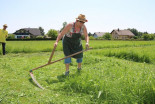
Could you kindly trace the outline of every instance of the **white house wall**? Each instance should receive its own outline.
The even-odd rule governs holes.
[[[16,40],[18,36],[21,37],[30,37],[30,35],[15,35]]]

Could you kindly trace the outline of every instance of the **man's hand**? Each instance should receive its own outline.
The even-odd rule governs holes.
[[[86,49],[90,48],[89,47],[89,43],[86,43]]]
[[[55,42],[54,45],[54,47],[57,47],[58,43],[59,42]]]

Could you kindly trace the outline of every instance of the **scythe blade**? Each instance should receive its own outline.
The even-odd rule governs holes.
[[[32,72],[30,72],[30,75],[36,85],[40,88],[44,90],[44,89],[36,80]]]

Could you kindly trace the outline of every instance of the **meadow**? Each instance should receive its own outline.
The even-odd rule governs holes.
[[[45,89],[45,91],[37,87],[33,82],[29,74],[29,70],[31,69],[47,63],[50,55],[53,48],[54,41],[8,41],[6,49],[8,54],[5,56],[0,55],[0,82],[1,80],[0,89],[0,103],[5,104],[11,103],[14,104],[18,103],[33,104],[43,103],[54,104],[91,104],[89,103],[96,104],[155,104],[155,41],[108,41],[90,40],[90,47],[93,47],[93,49],[89,51],[84,53],[84,56],[82,70],[80,73],[77,70],[77,64],[75,59],[72,59],[72,63],[70,67],[70,75],[67,77],[64,76],[65,66],[62,61],[53,64],[39,69],[33,72],[37,80]],[[53,57],[53,61],[64,57],[62,50],[62,44],[60,41]],[[83,47],[85,43],[83,40]]]
[[[53,48],[53,45],[55,41],[8,41],[7,44],[6,49],[8,54],[9,53],[26,53],[43,52],[51,52]],[[155,41],[111,41],[95,40],[91,40],[90,42],[90,46],[94,48],[95,49],[112,48],[131,47],[137,47],[150,46],[155,45]],[[61,51],[62,51],[62,42],[60,41],[57,48],[56,49],[56,50]],[[84,40],[83,43],[84,44],[85,44]],[[0,52],[2,51],[1,49]]]

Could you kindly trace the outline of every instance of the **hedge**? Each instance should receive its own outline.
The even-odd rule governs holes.
[[[56,39],[46,38],[34,38],[30,39],[6,39],[6,41],[32,41],[35,40],[33,41],[38,40],[54,40]]]

